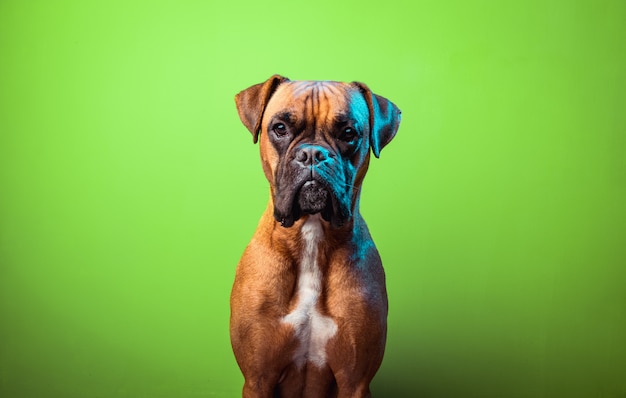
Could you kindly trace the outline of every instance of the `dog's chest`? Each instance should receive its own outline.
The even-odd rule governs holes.
[[[326,364],[326,343],[337,333],[337,325],[332,318],[323,315],[318,311],[317,306],[323,287],[323,275],[318,262],[319,243],[323,237],[323,230],[319,216],[311,216],[302,227],[301,233],[304,244],[304,250],[302,260],[299,266],[297,283],[296,306],[289,314],[283,317],[282,322],[292,326],[298,343],[293,359],[297,367],[302,367],[307,361],[321,368]]]

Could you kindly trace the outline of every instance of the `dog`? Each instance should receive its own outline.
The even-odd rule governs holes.
[[[324,81],[293,81],[275,74],[266,81],[249,87],[236,95],[235,100],[240,119],[253,136],[254,144],[259,141],[262,167],[270,186],[269,202],[256,230],[237,267],[231,298],[230,338],[235,357],[244,377],[243,397],[371,397],[369,384],[382,363],[386,339],[388,305],[384,271],[380,257],[359,210],[360,189],[368,167],[371,153],[378,158],[381,150],[396,136],[402,113],[392,102],[371,92],[365,84]]]

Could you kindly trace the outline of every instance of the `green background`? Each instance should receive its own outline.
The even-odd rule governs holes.
[[[362,209],[386,266],[390,304],[387,356],[371,388],[377,397],[597,397],[626,398],[626,3],[622,1],[274,1],[0,1],[0,396],[8,398],[75,397],[237,397],[242,381],[228,342],[228,298],[236,264],[266,205],[268,189],[251,136],[236,116],[233,95],[277,72],[293,79],[359,80],[403,109],[403,122],[395,140],[372,163],[363,188]]]

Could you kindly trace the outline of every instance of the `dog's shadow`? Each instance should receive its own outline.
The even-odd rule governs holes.
[[[544,381],[535,363],[529,361],[522,354],[510,352],[505,353],[483,352],[482,357],[475,353],[460,353],[454,354],[447,351],[447,356],[435,355],[427,350],[418,350],[413,347],[405,347],[405,351],[392,350],[385,357],[383,365],[371,383],[370,389],[373,398],[445,398],[470,397],[496,398],[515,396],[534,396],[545,388]],[[555,383],[552,388],[563,393],[554,396],[573,396],[566,393],[572,389],[566,384]]]
[[[416,381],[415,375],[411,375],[412,371],[406,371],[411,368],[401,368],[402,364],[389,362],[377,373],[370,386],[372,397],[377,398],[408,398],[425,397],[424,392]]]
[[[415,385],[411,385],[407,382],[403,383],[399,383],[395,381],[387,381],[382,378],[379,377],[372,383],[371,387],[372,397],[377,398],[384,398],[388,397],[399,398],[411,398],[422,397],[424,396]]]

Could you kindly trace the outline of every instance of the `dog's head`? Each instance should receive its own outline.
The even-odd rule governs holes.
[[[335,227],[339,227],[352,217],[359,195],[359,190],[368,167],[370,148],[376,157],[395,135],[399,126],[401,112],[392,102],[371,92],[363,83],[345,83],[326,81],[290,81],[284,77],[275,75],[263,83],[257,84],[239,93],[235,98],[238,112],[243,123],[252,134],[255,144],[260,137],[261,157],[263,169],[271,187],[275,218],[285,227],[291,227],[302,215],[319,213]]]

